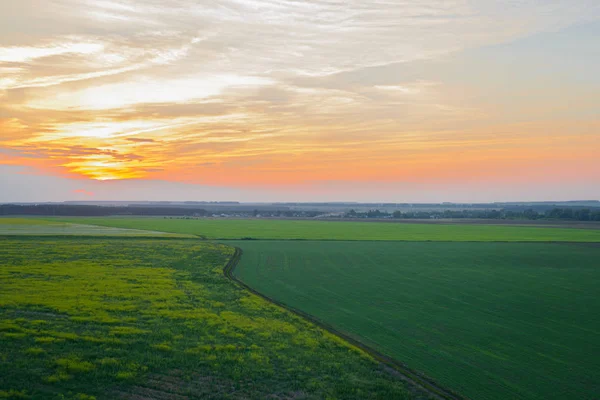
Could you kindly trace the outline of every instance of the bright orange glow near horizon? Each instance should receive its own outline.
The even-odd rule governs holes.
[[[525,199],[560,194],[588,198],[600,198],[600,79],[595,71],[600,68],[596,39],[600,31],[600,9],[586,1],[553,1],[552,7],[526,1],[510,10],[497,1],[463,2],[432,1],[426,8],[418,1],[399,4],[351,1],[342,8],[326,2],[274,2],[229,0],[199,7],[194,1],[181,0],[176,7],[143,0],[109,1],[66,1],[59,3],[31,0],[36,6],[0,4],[0,170],[8,182],[19,182],[18,176],[60,181],[56,198],[68,199],[74,194],[118,198],[121,193],[92,182],[128,180],[163,199],[165,190],[143,182],[166,182],[241,190],[268,190],[271,196],[293,200],[299,189],[307,198],[348,200],[393,197],[396,201],[420,199],[417,190],[400,189],[414,184],[435,187],[425,200],[494,199],[498,192],[481,197],[485,187],[520,187],[506,193]],[[11,188],[4,187],[0,201],[10,201]],[[201,196],[216,198],[224,192],[206,190]],[[541,187],[561,188],[576,185],[578,189],[545,191]],[[76,185],[87,182],[92,190],[84,191]],[[250,198],[270,200],[256,191]],[[386,190],[397,185],[394,195]],[[327,197],[321,191],[329,186]]]

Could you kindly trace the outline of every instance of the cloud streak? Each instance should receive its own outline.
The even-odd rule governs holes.
[[[572,166],[584,167],[584,177],[600,176],[600,168],[589,148],[597,145],[597,106],[600,102],[600,83],[577,66],[600,66],[594,55],[592,38],[600,17],[600,5],[593,1],[492,1],[370,1],[222,0],[210,3],[187,0],[127,0],[123,1],[27,0],[0,4],[0,13],[6,21],[0,24],[0,133],[0,164],[30,167],[42,173],[80,180],[147,179],[233,187],[302,185],[321,181],[452,182],[457,184],[477,180],[544,179],[560,170],[564,180],[579,174]],[[555,61],[555,53],[577,46],[581,59],[573,58],[570,66]],[[539,40],[535,57],[520,49],[532,38]],[[587,33],[569,29],[583,25],[592,27]],[[518,168],[528,168],[528,174],[519,174]],[[539,64],[549,67],[540,73]]]

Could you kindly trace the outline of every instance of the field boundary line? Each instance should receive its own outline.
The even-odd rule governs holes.
[[[234,246],[235,251],[233,255],[226,265],[223,270],[225,277],[254,294],[298,316],[307,320],[328,332],[342,339],[351,345],[360,349],[385,366],[392,369],[399,377],[403,381],[425,392],[429,395],[437,399],[444,400],[469,400],[469,399],[439,385],[434,380],[423,374],[411,369],[404,364],[376,350],[343,332],[324,322],[316,317],[281,302],[261,293],[237,278],[233,273],[238,264],[241,259],[243,251],[240,247]]]
[[[362,238],[350,239],[330,239],[308,238],[220,238],[213,238],[198,236],[200,239],[205,240],[219,242],[225,242],[225,244],[230,245],[226,242],[247,242],[267,241],[298,242],[382,242],[393,243],[397,242],[410,243],[500,243],[513,244],[517,243],[530,244],[600,244],[600,239],[592,241],[556,240],[460,240],[442,239],[438,240],[426,239],[366,239]]]
[[[142,235],[138,236],[132,235],[106,235],[92,234],[88,235],[74,234],[28,234],[30,233],[22,234],[8,234],[0,233],[0,240],[15,239],[15,238],[26,239],[54,239],[58,240],[63,239],[71,239],[75,238],[83,240],[94,239],[122,239],[129,240],[127,239],[144,240],[191,240],[189,241],[206,240],[193,236],[171,236],[149,235]]]

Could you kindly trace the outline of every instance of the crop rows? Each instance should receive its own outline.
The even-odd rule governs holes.
[[[340,330],[353,336],[414,369],[425,373],[444,386],[473,399],[592,399],[600,397],[596,378],[600,373],[600,301],[596,293],[600,283],[600,246],[592,244],[503,243],[297,242],[238,241],[229,243],[243,248],[243,256],[235,272],[238,278],[263,294],[310,314]]]
[[[393,240],[412,241],[509,241],[513,242],[532,241],[544,242],[549,241],[600,242],[600,230],[511,226],[415,224],[390,223],[276,220],[192,219],[146,218],[96,217],[60,218],[61,221],[111,227],[190,234],[210,239],[287,239],[322,240],[374,240],[389,241]]]

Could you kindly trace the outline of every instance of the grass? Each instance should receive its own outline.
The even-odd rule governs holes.
[[[129,229],[72,223],[55,220],[47,220],[35,218],[0,217],[0,235],[29,235],[52,236],[56,235],[77,236],[133,236],[190,237],[190,235],[142,230]]]
[[[145,238],[0,237],[0,398],[55,399],[151,399],[259,398],[356,399],[366,398],[401,399],[412,397],[401,382],[365,353],[310,323],[248,292],[224,277],[223,268],[234,252],[231,247],[195,240]]]
[[[580,229],[527,227],[519,226],[462,225],[414,224],[367,222],[300,221],[292,220],[273,220],[189,219],[106,217],[76,217],[74,218],[60,218],[59,221],[120,228],[157,231],[196,235],[212,239],[240,239],[244,238],[263,239],[349,240],[388,240],[411,241],[507,241],[513,242],[536,241],[600,242],[600,230]]]
[[[5,217],[0,217],[0,226],[9,225],[37,225],[54,226],[58,226],[65,224],[60,222],[50,220],[46,220],[34,218]]]
[[[242,248],[243,255],[235,273],[240,279],[262,293],[312,315],[428,375],[443,385],[473,399],[493,400],[514,399],[600,399],[598,380],[600,373],[600,245],[590,244],[510,243],[459,243],[256,241],[229,242]]]
[[[600,230],[509,226],[415,224],[279,220],[177,219],[150,217],[63,217],[39,219],[0,218],[0,232],[40,235],[158,235],[162,232],[213,239],[269,239],[229,241],[245,250],[236,274],[256,290],[312,315],[428,375],[441,384],[476,400],[600,398],[600,388],[595,379],[600,373],[600,303],[594,293],[600,282],[600,246]],[[0,349],[0,398],[135,398],[182,395],[192,398],[264,398],[268,396],[317,398],[405,398],[412,395],[369,356],[319,328],[235,286],[222,276],[222,268],[233,250],[229,247],[185,239],[130,238],[0,237],[0,339],[10,345]]]

